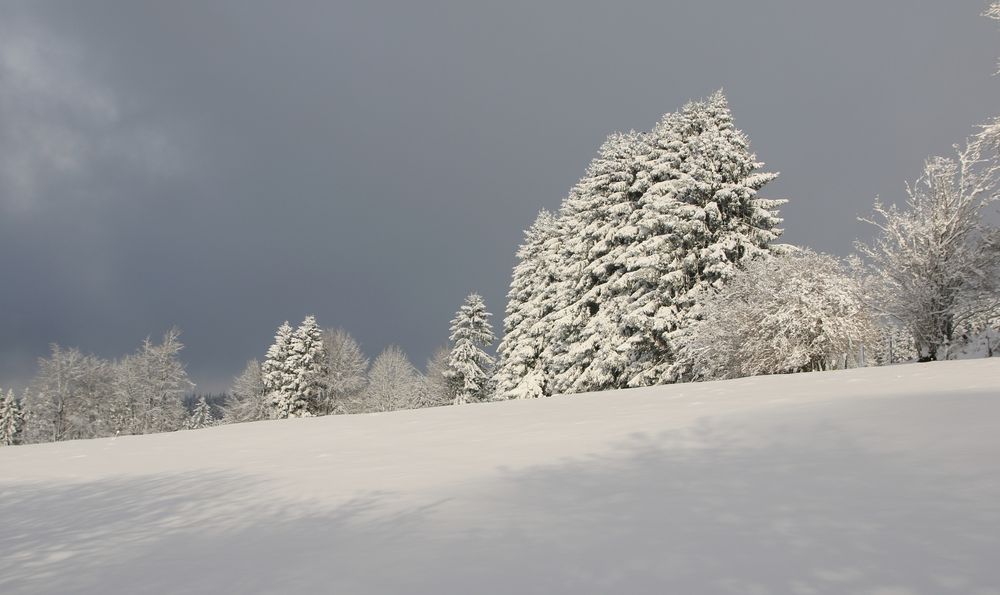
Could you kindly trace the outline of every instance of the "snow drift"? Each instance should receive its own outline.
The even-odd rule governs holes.
[[[0,448],[0,592],[5,593],[524,593],[867,593],[884,595],[1000,592],[1000,360],[990,359],[757,378],[406,412],[251,423],[164,434]]]

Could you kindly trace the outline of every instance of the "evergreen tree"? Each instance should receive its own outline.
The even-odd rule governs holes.
[[[486,395],[486,390],[495,361],[484,349],[489,347],[496,340],[489,319],[493,315],[486,311],[485,303],[480,295],[474,293],[469,295],[451,322],[451,331],[450,340],[452,344],[449,360],[449,368],[446,376],[456,384],[455,405],[482,400]]]
[[[497,398],[522,398],[529,395],[611,389],[673,381],[671,367],[675,357],[674,337],[696,318],[697,303],[752,260],[770,255],[770,244],[780,233],[777,209],[783,201],[759,198],[758,191],[777,175],[764,172],[750,149],[747,137],[736,129],[724,95],[720,92],[706,100],[688,103],[681,111],[665,115],[650,133],[611,134],[579,183],[571,191],[556,218],[543,222],[545,231],[533,227],[520,250],[510,293],[497,380]]]
[[[293,334],[291,339],[288,366],[294,375],[294,392],[296,399],[289,404],[286,417],[298,417],[315,415],[321,412],[322,399],[324,395],[327,369],[327,357],[322,339],[322,333],[313,315],[306,317]]]
[[[547,342],[545,328],[541,321],[552,311],[553,303],[551,292],[557,279],[557,254],[559,239],[556,219],[551,212],[542,209],[525,235],[525,239],[517,253],[518,262],[514,268],[504,320],[504,337],[498,348],[500,359],[494,375],[495,387],[494,400],[528,398],[545,393],[545,374],[532,372],[543,367],[542,352]]]
[[[300,409],[296,404],[296,375],[289,365],[290,359],[293,330],[286,320],[277,330],[274,341],[267,351],[265,360],[261,367],[264,389],[269,401],[271,418],[283,418],[288,417],[291,411]]]
[[[19,402],[14,397],[13,390],[8,390],[5,397],[0,404],[0,446],[10,446],[18,443],[23,423],[23,417]],[[1,388],[0,390],[0,395],[4,394]]]
[[[560,286],[554,314],[543,327],[550,334],[545,352],[546,374],[551,380],[551,392],[558,393],[611,389],[623,386],[621,379],[629,358],[623,331],[623,317],[633,293],[620,283],[622,275],[628,271],[625,256],[641,226],[636,224],[640,200],[648,188],[651,172],[643,168],[652,149],[650,134],[631,132],[627,134],[612,134],[601,147],[597,158],[590,164],[587,173],[573,189],[560,210],[563,250],[560,258],[564,263],[557,278]]]
[[[195,407],[190,416],[186,425],[186,429],[199,429],[209,427],[214,425],[214,418],[212,414],[211,409],[203,394],[199,398]]]
[[[320,331],[314,316],[307,316],[294,332],[287,321],[280,326],[262,368],[264,387],[271,404],[271,417],[275,419],[312,416],[319,412],[324,391],[326,368],[326,356]]]
[[[631,295],[621,317],[627,331],[629,362],[622,376],[626,386],[642,386],[675,380],[669,373],[674,355],[673,336],[693,320],[692,309],[708,291],[718,289],[738,270],[752,260],[770,254],[770,243],[780,235],[777,207],[785,201],[759,198],[757,192],[778,174],[759,171],[762,165],[749,150],[749,139],[735,127],[725,96],[719,91],[707,100],[689,103],[679,112],[667,115],[652,131],[654,150],[648,154],[649,187],[642,196],[636,219],[639,228],[618,262],[626,269],[619,282]]]

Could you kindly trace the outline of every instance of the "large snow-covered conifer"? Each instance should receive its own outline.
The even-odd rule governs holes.
[[[496,340],[489,319],[492,315],[487,311],[482,296],[474,293],[468,296],[451,322],[449,339],[452,343],[446,376],[455,383],[456,391],[454,404],[462,404],[483,400],[486,396],[487,387],[494,365],[494,359],[485,350]]]
[[[542,210],[526,232],[524,241],[517,252],[518,262],[514,268],[504,320],[504,337],[498,348],[500,359],[494,374],[495,391],[493,399],[519,399],[536,397],[545,394],[545,378],[541,354],[547,342],[547,333],[542,321],[552,309],[554,301],[550,292],[557,279],[557,250],[559,243],[556,219],[550,211]]]
[[[562,264],[554,292],[553,312],[542,327],[549,333],[543,356],[552,392],[574,392],[609,389],[620,385],[629,357],[623,318],[633,294],[617,284],[626,269],[623,259],[638,229],[634,224],[642,195],[649,188],[650,172],[643,167],[652,149],[650,134],[631,132],[627,134],[612,134],[600,148],[598,156],[589,166],[586,174],[574,187],[560,209],[561,251],[558,257]]]
[[[771,242],[781,234],[777,209],[784,201],[761,198],[757,192],[777,175],[762,171],[745,135],[736,128],[725,97],[720,91],[706,100],[691,102],[678,112],[665,115],[650,133],[612,134],[563,204],[558,216],[544,222],[543,234],[533,226],[519,252],[505,318],[505,334],[497,376],[497,398],[506,398],[640,386],[673,381],[674,336],[694,320],[693,308],[708,291],[715,291],[748,262],[771,255]]]

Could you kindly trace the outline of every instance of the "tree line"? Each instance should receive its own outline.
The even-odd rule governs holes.
[[[1000,231],[985,215],[998,198],[1000,174],[1000,118],[991,119],[948,156],[929,158],[899,206],[875,201],[872,216],[860,219],[876,232],[872,242],[856,242],[854,255],[846,260],[779,242],[782,200],[760,195],[775,177],[751,151],[749,138],[736,127],[727,99],[721,91],[666,115],[648,132],[612,133],[557,212],[540,211],[518,250],[496,360],[489,352],[496,339],[482,296],[470,294],[450,323],[450,346],[437,351],[421,372],[398,347],[388,347],[371,364],[347,331],[321,328],[311,315],[296,328],[282,323],[263,361],[251,360],[217,411],[202,397],[189,409],[183,399],[193,387],[178,356],[182,347],[177,330],[170,330],[159,344],[146,340],[136,353],[112,362],[55,345],[21,400],[8,391],[0,404],[0,441],[6,444],[146,433],[266,419],[387,411],[748,376],[993,355],[1000,349]],[[1000,3],[993,3],[985,15],[1000,20]]]

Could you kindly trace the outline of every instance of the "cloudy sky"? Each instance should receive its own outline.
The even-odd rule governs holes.
[[[342,326],[356,336],[371,357],[395,342],[419,364],[447,338],[448,320],[467,292],[480,291],[493,311],[501,314],[515,248],[539,207],[555,208],[610,131],[650,128],[661,114],[722,87],[759,157],[782,174],[766,194],[787,199],[784,240],[843,255],[854,240],[867,232],[856,220],[877,196],[896,201],[927,155],[946,152],[1000,105],[1000,77],[993,77],[1000,40],[995,23],[980,17],[982,0],[619,2],[258,1],[2,0],[0,4],[0,386],[23,386],[51,341],[114,358],[174,325],[182,328],[189,371],[201,390],[222,391],[248,358],[262,356],[278,324],[314,312],[324,326]]]

